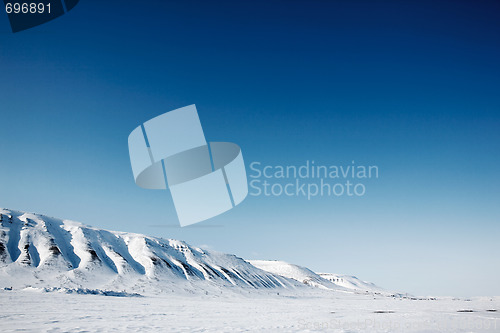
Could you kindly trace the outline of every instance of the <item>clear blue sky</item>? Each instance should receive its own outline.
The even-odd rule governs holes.
[[[317,271],[351,274],[389,288],[421,295],[500,295],[500,164],[500,1],[232,1],[224,2],[190,1],[100,2],[83,0],[72,11],[50,23],[12,35],[5,13],[0,16],[0,206],[76,220],[98,227],[184,240],[250,259],[279,259],[302,265]],[[138,189],[132,178],[126,138],[137,125],[157,115],[190,104],[196,104],[208,141],[233,141],[241,146],[247,167],[253,160],[268,164],[301,164],[310,159],[319,164],[378,164],[380,179],[370,182],[363,198],[287,198],[249,197],[237,208],[195,227],[179,228],[169,192]]]

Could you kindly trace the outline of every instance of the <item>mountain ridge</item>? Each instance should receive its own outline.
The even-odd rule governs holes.
[[[64,220],[43,215],[0,208],[0,288],[27,287],[80,289],[84,288],[97,289],[119,289],[133,292],[149,290],[181,290],[185,291],[198,290],[228,290],[318,289],[348,292],[359,292],[363,288],[371,292],[379,292],[383,290],[374,285],[357,283],[358,279],[341,284],[334,280],[335,274],[318,274],[304,267],[280,261],[246,260],[231,254],[227,254],[192,246],[183,241],[148,236],[140,234],[100,229],[71,220]]]
[[[23,274],[30,276],[23,279],[25,283],[41,285],[40,281],[50,280],[58,286],[97,286],[119,280],[158,281],[174,284],[186,282],[196,283],[202,281],[228,286],[251,288],[293,288],[298,286],[294,281],[260,270],[235,255],[221,253],[191,246],[183,241],[145,236],[140,234],[102,230],[75,221],[58,219],[37,214],[20,212],[14,210],[0,209],[0,281],[17,285],[16,277]]]

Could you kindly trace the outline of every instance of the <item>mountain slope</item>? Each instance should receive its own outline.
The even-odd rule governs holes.
[[[310,286],[316,287],[321,289],[340,290],[344,289],[329,281],[324,279],[320,276],[309,269],[305,267],[292,264],[282,261],[258,260],[248,260],[248,262],[254,266],[271,273],[277,275],[289,278]]]
[[[307,285],[322,289],[342,291],[349,291],[359,293],[375,293],[390,296],[401,295],[398,293],[389,292],[379,287],[372,283],[363,281],[354,276],[325,273],[316,273],[305,267],[292,264],[282,261],[260,260],[248,260],[252,265],[273,274],[292,279]]]
[[[149,237],[138,234],[101,230],[72,221],[57,219],[40,215],[0,209],[0,287],[34,285],[32,286],[137,289],[152,285],[161,289],[175,288],[192,289],[199,285],[249,288],[253,289],[282,288],[294,288],[300,286],[293,281],[256,268],[244,260],[233,255],[219,253],[190,246],[182,241]]]
[[[348,289],[355,290],[363,292],[385,292],[384,289],[370,282],[360,280],[355,276],[334,274],[330,273],[318,273],[319,276],[337,285]]]

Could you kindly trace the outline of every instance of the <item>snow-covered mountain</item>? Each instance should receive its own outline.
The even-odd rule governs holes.
[[[339,286],[349,289],[364,292],[386,292],[386,290],[370,282],[360,280],[356,276],[344,275],[328,273],[317,273],[320,277],[333,283]]]
[[[73,221],[58,219],[41,215],[4,209],[0,209],[0,288],[24,288],[28,286],[36,288],[65,288],[74,289],[89,288],[93,290],[123,290],[128,292],[163,291],[200,291],[241,290],[245,289],[264,290],[279,288],[300,290],[315,288],[348,292],[382,292],[381,288],[351,276],[330,274],[318,274],[304,267],[280,261],[270,261],[258,260],[246,261],[235,256],[190,246],[183,241],[150,237],[139,234],[102,230]]]
[[[265,260],[249,260],[247,261],[256,267],[273,274],[292,279],[307,285],[322,289],[342,291],[349,291],[359,293],[376,293],[386,295],[401,295],[401,294],[390,292],[369,282],[363,281],[354,276],[325,273],[316,273],[305,267],[288,263],[283,261]]]
[[[283,261],[261,260],[248,260],[252,265],[273,274],[289,278],[310,286],[322,289],[338,290],[339,289],[343,290],[343,287],[339,287],[335,284],[323,278],[309,269],[305,267],[292,264]]]
[[[122,289],[135,290],[151,287],[158,289],[192,289],[200,286],[205,290],[211,286],[241,287],[254,289],[273,288],[293,288],[301,286],[294,281],[256,268],[244,260],[235,256],[193,247],[182,241],[149,237],[138,234],[102,230],[73,221],[57,219],[36,214],[0,209],[0,287],[22,287],[27,285],[45,287]]]

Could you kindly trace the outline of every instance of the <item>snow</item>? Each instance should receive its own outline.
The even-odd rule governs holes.
[[[500,299],[478,298],[470,301],[449,299],[421,300],[369,296],[316,289],[316,293],[297,295],[291,292],[269,293],[225,294],[207,294],[179,295],[175,293],[165,293],[140,297],[113,297],[101,295],[58,292],[45,292],[38,290],[0,291],[0,332],[12,332],[20,330],[30,332],[167,332],[383,332],[498,332],[500,328],[500,317],[498,312],[486,311],[500,308]],[[457,312],[466,309],[475,312]]]
[[[305,267],[288,263],[283,261],[271,260],[248,260],[252,265],[270,273],[292,279],[310,286],[322,289],[342,291],[349,291],[357,293],[362,293],[379,294],[387,296],[396,296],[401,297],[402,293],[392,292],[388,291],[369,282],[363,281],[354,276],[325,273],[316,273]]]
[[[298,281],[307,285],[323,289],[329,289],[336,290],[343,289],[342,287],[338,287],[329,281],[324,279],[317,274],[307,268],[282,261],[260,260],[248,260],[249,263],[256,267],[268,272]]]
[[[317,273],[320,277],[329,281],[339,286],[349,289],[364,292],[368,291],[371,292],[386,292],[384,289],[370,282],[363,281],[354,276],[337,274],[327,273]]]
[[[158,332],[233,332],[237,331],[292,332],[334,331],[341,332],[500,332],[500,297],[486,297],[469,299],[408,297],[387,291],[375,285],[352,276],[326,273],[315,273],[308,268],[280,261],[244,260],[233,255],[193,247],[179,240],[155,238],[137,234],[102,230],[76,222],[0,208],[0,332],[24,331],[31,332],[121,332],[125,331]]]
[[[141,289],[159,290],[164,289],[198,289],[213,286],[251,288],[293,288],[302,286],[295,281],[266,272],[233,255],[225,254],[193,247],[179,240],[155,238],[137,234],[102,230],[75,222],[40,215],[0,209],[0,238],[0,287],[11,287],[20,288],[25,286],[103,289],[111,287],[130,290]]]

